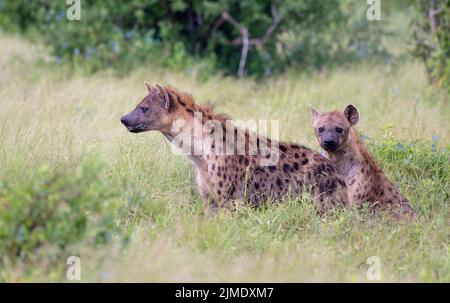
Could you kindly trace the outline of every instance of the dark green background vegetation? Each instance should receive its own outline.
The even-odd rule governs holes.
[[[143,62],[156,62],[166,67],[189,69],[195,63],[199,63],[201,72],[206,75],[220,71],[229,74],[236,74],[241,56],[242,38],[238,27],[220,18],[225,11],[243,27],[248,30],[250,39],[261,39],[274,21],[274,8],[281,20],[266,41],[250,45],[245,67],[245,75],[270,75],[291,68],[300,70],[321,68],[357,62],[389,61],[392,56],[381,39],[391,34],[382,22],[369,22],[366,17],[368,5],[365,0],[327,0],[323,1],[309,0],[300,1],[246,0],[205,1],[191,0],[159,1],[155,0],[103,1],[81,0],[81,21],[69,21],[66,17],[67,3],[62,1],[38,0],[34,1],[20,0],[14,1],[0,0],[0,26],[9,31],[21,31],[36,39],[43,38],[50,47],[58,62],[63,61],[85,66],[91,71],[113,66],[124,73]],[[415,43],[416,54],[425,61],[432,81],[449,83],[449,2],[429,0],[399,0],[395,1],[382,1],[382,17],[403,10],[410,10],[416,13],[411,32],[411,41]],[[433,28],[430,27],[429,11],[436,10]]]

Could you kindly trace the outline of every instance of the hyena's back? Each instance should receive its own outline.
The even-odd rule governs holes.
[[[261,165],[261,155],[251,156],[224,156],[212,158],[208,164],[208,174],[211,178],[211,190],[216,193],[217,200],[222,202],[238,199],[248,199],[252,205],[257,206],[268,200],[276,201],[282,199],[288,195],[295,195],[306,191],[312,194],[315,207],[322,213],[338,205],[347,205],[347,197],[345,184],[332,163],[318,153],[305,147],[292,144],[280,143],[279,161],[275,164],[266,166]]]

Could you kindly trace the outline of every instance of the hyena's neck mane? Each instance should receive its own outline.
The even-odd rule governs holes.
[[[245,129],[236,126],[228,115],[220,113],[215,113],[213,105],[207,104],[196,104],[192,95],[180,92],[171,86],[166,86],[165,89],[167,91],[174,106],[175,120],[180,119],[186,121],[193,130],[196,127],[202,127],[201,132],[192,132],[188,134],[190,146],[184,148],[191,151],[190,155],[186,155],[194,162],[195,166],[203,165],[208,158],[212,155],[226,155],[232,157],[238,155],[249,155],[251,150],[256,150],[256,154],[260,153],[260,143],[262,148],[267,147],[277,146],[278,142],[274,141]],[[172,131],[163,134],[178,147],[174,139],[180,134],[176,127],[172,127]],[[195,149],[199,150],[198,139],[202,139],[202,154],[194,153]],[[212,136],[215,140],[210,140]],[[238,143],[238,138],[242,139]]]
[[[212,154],[212,147],[216,147],[214,143],[204,144],[205,140],[210,133],[205,131],[207,125],[214,124],[216,128],[220,128],[223,133],[220,139],[223,143],[225,140],[225,130],[232,125],[231,121],[229,116],[221,113],[215,113],[213,105],[209,104],[196,104],[193,96],[187,93],[181,92],[173,87],[169,86],[163,87],[169,95],[171,101],[172,111],[174,115],[174,121],[182,121],[188,125],[192,131],[183,133],[183,151],[189,159],[193,162],[195,166],[200,166],[204,165],[208,155]],[[181,128],[173,124],[172,129],[162,133],[178,148],[180,148],[179,143]]]
[[[175,109],[177,113],[178,118],[194,117],[194,113],[201,113],[203,123],[209,120],[216,120],[224,123],[228,120],[230,120],[230,116],[220,113],[214,113],[214,106],[210,104],[196,104],[194,99],[192,95],[190,94],[178,91],[177,89],[168,85],[164,87],[168,93]]]
[[[194,123],[199,123],[202,127],[207,121],[212,120],[218,121],[225,127],[226,122],[230,118],[224,114],[218,114],[214,112],[214,107],[210,104],[196,104],[194,98],[191,94],[180,91],[170,85],[166,85],[164,88],[168,94],[171,102],[170,112],[174,115],[174,121],[179,120],[185,121],[192,127],[194,127]],[[179,134],[179,131],[173,128],[165,131],[163,133],[168,140],[172,142],[175,137]],[[197,133],[192,135],[198,135]]]

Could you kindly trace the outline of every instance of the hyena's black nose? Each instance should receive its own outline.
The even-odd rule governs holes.
[[[325,146],[329,147],[333,147],[335,144],[333,140],[325,140],[324,143]]]
[[[128,125],[128,121],[126,117],[124,115],[121,119],[121,123],[125,125],[125,126]]]

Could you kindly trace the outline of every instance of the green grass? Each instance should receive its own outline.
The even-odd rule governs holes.
[[[82,241],[72,243],[64,252],[81,256],[82,281],[322,281],[366,281],[367,257],[377,256],[381,259],[382,281],[450,281],[449,219],[450,183],[450,101],[446,95],[428,86],[422,65],[414,61],[406,61],[398,65],[361,66],[338,69],[327,74],[321,73],[305,75],[286,74],[259,82],[219,77],[201,80],[194,73],[170,72],[147,65],[120,79],[109,71],[88,75],[49,65],[44,51],[16,37],[0,36],[0,181],[20,186],[26,176],[30,176],[44,164],[58,171],[70,171],[95,157],[103,162],[103,169],[99,171],[102,181],[115,195],[117,225],[122,231],[109,245],[91,246]],[[219,110],[228,113],[235,119],[251,119],[280,120],[282,140],[293,141],[318,149],[310,126],[308,103],[320,110],[344,109],[349,102],[357,106],[361,115],[359,129],[368,139],[367,144],[388,175],[399,184],[401,190],[419,212],[416,223],[399,224],[381,216],[372,218],[363,211],[340,211],[332,216],[321,218],[316,215],[308,197],[300,197],[255,210],[244,207],[233,213],[220,212],[216,215],[204,215],[195,187],[193,172],[187,159],[172,154],[169,145],[159,133],[130,134],[120,124],[120,116],[132,109],[145,93],[144,80],[173,85],[194,95],[199,103],[214,102]],[[6,281],[65,281],[65,258],[51,263],[44,257],[28,259],[18,257],[0,270],[0,279]],[[128,244],[124,246],[119,238],[131,235]]]

